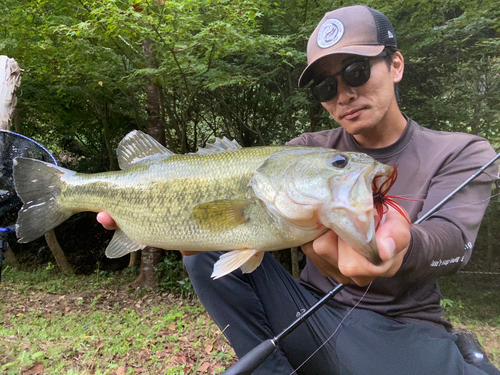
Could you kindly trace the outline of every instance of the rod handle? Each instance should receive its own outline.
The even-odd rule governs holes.
[[[251,375],[272,353],[275,350],[276,346],[272,338],[264,341],[242,357],[241,359],[223,373],[223,375]]]

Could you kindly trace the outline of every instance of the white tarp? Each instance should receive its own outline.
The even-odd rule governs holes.
[[[21,79],[21,70],[15,60],[6,56],[0,56],[0,129],[9,130],[13,113],[16,105],[17,100],[15,94],[16,87],[19,87]]]

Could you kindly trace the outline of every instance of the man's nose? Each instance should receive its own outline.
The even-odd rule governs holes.
[[[346,83],[344,81],[340,76],[338,79],[337,92],[337,94],[338,98],[337,97],[338,104],[346,104],[351,102],[355,99],[357,94],[356,89],[352,87]]]

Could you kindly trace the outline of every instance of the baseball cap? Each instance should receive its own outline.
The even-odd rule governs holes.
[[[391,22],[383,13],[363,5],[356,5],[342,8],[327,12],[310,37],[307,48],[308,65],[299,79],[299,87],[303,87],[311,81],[316,63],[322,58],[335,54],[345,53],[366,56],[375,56],[381,53],[386,46],[397,48],[396,36]]]

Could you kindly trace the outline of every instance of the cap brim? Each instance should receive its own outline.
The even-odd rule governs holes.
[[[338,54],[351,54],[365,56],[377,56],[384,50],[385,46],[381,45],[377,45],[375,46],[349,46],[343,47],[339,49],[333,50],[329,52],[326,50],[320,55],[314,58],[308,65],[302,73],[299,79],[299,83],[298,84],[299,88],[302,88],[308,84],[311,80],[314,72],[314,68],[319,61],[327,57]]]

